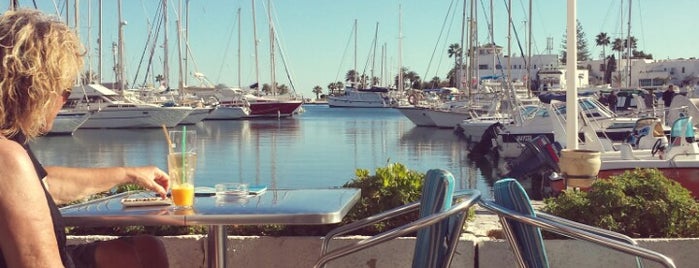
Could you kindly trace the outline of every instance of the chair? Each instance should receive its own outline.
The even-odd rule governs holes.
[[[476,203],[480,196],[480,192],[476,190],[466,190],[454,192],[454,177],[449,171],[437,169],[427,171],[422,190],[422,195],[420,201],[401,206],[339,227],[329,232],[324,238],[321,247],[321,255],[314,267],[323,267],[327,262],[376,245],[417,231],[415,249],[413,259],[413,267],[448,267],[454,254],[466,217],[469,208]],[[404,214],[414,211],[419,208],[419,216],[417,220],[351,244],[328,251],[329,244],[334,237]],[[454,200],[461,200],[461,201],[452,206]]]
[[[520,267],[550,267],[541,230],[542,229],[572,238],[586,241],[601,245],[609,248],[636,256],[636,266],[643,267],[639,257],[657,262],[666,267],[675,267],[671,259],[659,253],[641,247],[631,238],[622,234],[572,221],[552,215],[536,211],[532,208],[530,200],[524,189],[515,179],[508,178],[496,181],[493,187],[494,201],[480,200],[478,205],[495,213],[499,216],[505,235],[512,249]]]

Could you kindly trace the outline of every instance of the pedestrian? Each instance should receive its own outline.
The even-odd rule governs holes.
[[[617,110],[618,98],[616,91],[612,91],[608,97],[607,96],[607,101],[608,105],[612,112],[616,113]]]
[[[664,91],[662,97],[665,107],[668,108],[670,107],[673,99],[676,93],[675,93],[674,89],[674,85],[670,84],[672,85],[669,85],[666,91]]]
[[[58,113],[69,97],[73,85],[83,66],[83,56],[86,52],[74,31],[58,19],[34,10],[6,11],[0,18],[0,194],[0,267],[169,267],[163,241],[153,236],[138,236],[67,246],[63,220],[57,205],[79,200],[93,194],[106,191],[120,184],[133,183],[155,192],[164,197],[169,186],[169,176],[155,166],[127,167],[81,168],[50,166],[43,167],[34,155],[29,146],[29,141],[50,130]]]

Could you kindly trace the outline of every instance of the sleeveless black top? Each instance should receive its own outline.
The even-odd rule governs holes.
[[[48,191],[46,189],[43,183],[41,183],[43,189],[46,196],[52,219],[54,231],[57,241],[58,247],[63,264],[66,267],[73,267],[72,262],[68,257],[65,250],[66,244],[66,240],[65,227],[59,210]],[[21,133],[16,136],[9,139],[12,140],[22,145],[28,154],[33,164],[39,179],[46,177],[47,173],[33,153],[28,144],[26,144],[26,138]],[[7,267],[7,265],[2,254],[0,254],[0,267]]]

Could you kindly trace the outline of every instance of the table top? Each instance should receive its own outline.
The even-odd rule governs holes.
[[[194,208],[189,210],[174,210],[169,206],[125,207],[121,204],[121,199],[126,198],[153,197],[153,193],[145,191],[132,191],[61,208],[61,212],[67,226],[109,226],[132,225],[187,225],[272,224],[295,225],[330,224],[340,222],[360,197],[360,190],[355,188],[330,188],[328,189],[270,189],[258,195],[232,198],[223,198],[212,195],[199,196],[195,198]]]

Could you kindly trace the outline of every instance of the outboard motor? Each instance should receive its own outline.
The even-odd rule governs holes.
[[[495,139],[497,138],[498,134],[504,131],[504,127],[501,123],[497,122],[490,126],[486,129],[481,137],[481,140],[473,146],[470,150],[469,157],[480,156],[493,152],[497,153],[497,150],[493,150],[496,146]]]
[[[554,171],[558,172],[558,158],[561,148],[560,144],[551,142],[544,135],[540,135],[525,144],[525,147],[520,155],[509,163],[509,171],[505,176],[520,180],[531,174],[540,173],[544,169],[554,170]]]

